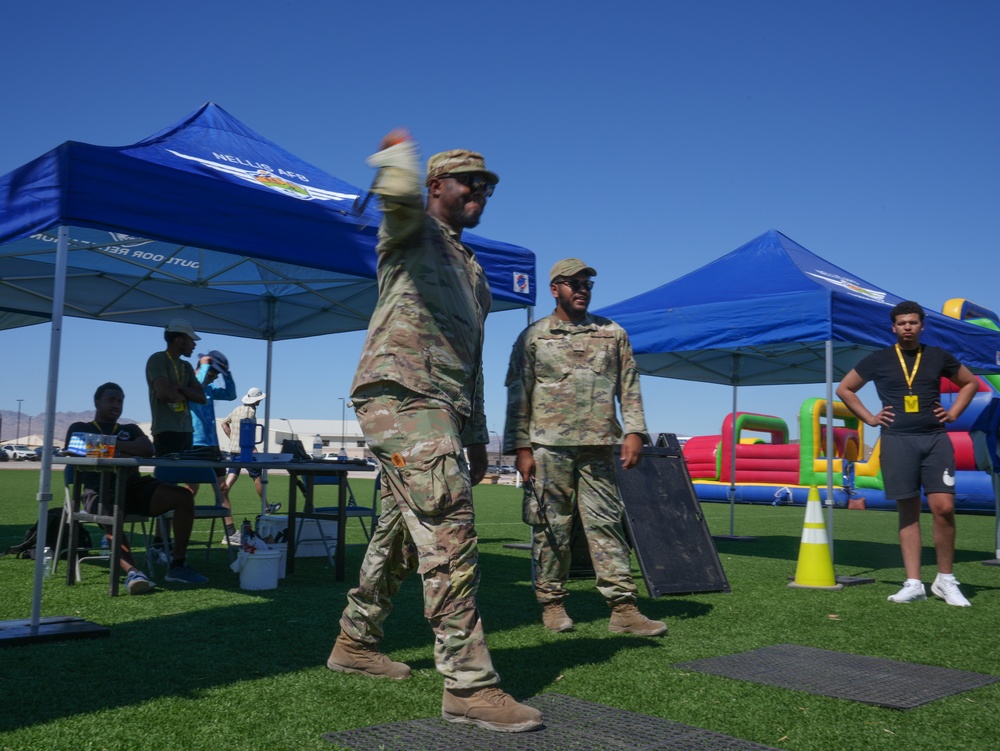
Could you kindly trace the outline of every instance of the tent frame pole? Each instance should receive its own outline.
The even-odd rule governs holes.
[[[732,408],[731,413],[732,435],[730,467],[730,485],[728,491],[728,497],[730,509],[730,523],[728,535],[712,535],[717,539],[727,539],[733,541],[756,541],[756,536],[739,536],[735,534],[736,458],[736,448],[738,444],[738,438],[736,430],[736,420],[738,405],[738,394],[740,357],[739,353],[733,353],[732,396]]]
[[[68,265],[68,227],[60,225],[57,232],[57,246],[53,285],[52,310],[44,434],[44,440],[39,481],[37,535],[31,615],[29,620],[5,621],[0,623],[0,645],[17,645],[64,639],[106,636],[111,632],[108,627],[86,621],[76,616],[49,616],[41,623],[42,587],[46,566],[44,551],[47,534],[48,508],[51,499],[52,455],[51,448],[53,444],[66,278]]]
[[[739,362],[739,355],[734,355],[734,373],[732,396],[731,422],[732,428],[732,437],[730,471],[730,485],[728,493],[730,504],[730,536],[735,537],[735,506],[736,484],[736,451],[738,443],[738,437],[736,432],[737,410],[738,378],[735,373],[738,368]]]
[[[826,496],[828,537],[831,560],[834,561],[834,544],[833,511],[834,506],[833,485],[834,450],[834,428],[833,424],[834,416],[833,393],[833,343],[831,338],[825,341],[826,416],[826,466],[827,492]]]

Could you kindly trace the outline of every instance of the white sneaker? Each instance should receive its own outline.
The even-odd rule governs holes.
[[[240,532],[237,531],[230,535],[224,534],[220,544],[232,546],[242,546],[242,537]]]
[[[888,596],[887,600],[891,602],[904,603],[908,602],[923,601],[927,599],[925,588],[923,582],[912,582],[907,580],[901,590],[895,594]]]
[[[970,607],[971,604],[962,593],[959,588],[959,583],[955,578],[947,579],[943,579],[939,574],[931,585],[931,590],[933,594],[941,598],[949,605],[961,607]]]

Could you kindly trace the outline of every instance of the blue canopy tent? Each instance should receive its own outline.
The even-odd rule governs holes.
[[[50,316],[59,227],[67,228],[66,315],[160,326],[175,313],[189,318],[199,331],[270,340],[364,329],[377,295],[375,243],[380,214],[372,202],[358,217],[353,206],[361,190],[318,169],[252,131],[211,102],[169,128],[130,146],[108,148],[70,141],[0,178],[0,298],[4,310]],[[491,285],[495,311],[533,305],[534,254],[525,249],[465,232],[462,237],[475,250]]]
[[[682,277],[647,292],[595,311],[618,322],[628,331],[640,371],[648,375],[732,385],[734,415],[738,386],[826,383],[827,444],[833,446],[833,380],[842,378],[866,353],[894,344],[888,320],[888,310],[902,299],[822,259],[778,231],[772,229],[726,255]],[[975,372],[1000,372],[1000,334],[927,310],[927,327],[921,341],[946,348]],[[827,499],[832,498],[832,468],[828,467]]]
[[[198,331],[267,340],[269,365],[274,340],[364,329],[377,298],[375,245],[380,213],[373,204],[357,211],[359,189],[316,168],[251,130],[215,104],[209,103],[156,135],[125,147],[104,147],[70,141],[0,178],[0,327],[5,328],[52,320],[44,446],[52,446],[62,315],[157,326],[178,315],[189,319]],[[465,233],[462,238],[474,249],[490,283],[496,311],[534,304],[534,254],[523,248]],[[41,540],[50,498],[51,455],[44,454],[39,492]],[[32,627],[38,628],[42,569],[37,565]]]

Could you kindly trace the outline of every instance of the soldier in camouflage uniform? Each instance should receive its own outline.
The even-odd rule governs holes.
[[[368,164],[380,169],[373,191],[382,198],[383,216],[377,249],[379,296],[352,389],[352,402],[369,447],[380,463],[383,481],[382,512],[362,563],[359,586],[351,590],[340,623],[341,630],[327,663],[331,670],[399,679],[409,678],[410,668],[377,652],[393,596],[405,578],[416,570],[423,581],[424,612],[434,631],[434,663],[445,679],[442,717],[507,732],[527,731],[541,724],[541,713],[500,691],[476,603],[479,574],[471,488],[486,474],[488,434],[483,407],[482,355],[484,322],[492,302],[488,284],[472,250],[461,242],[462,229],[475,226],[498,180],[475,151],[455,150],[437,154],[428,160],[426,207],[417,171],[417,150],[406,131],[392,131]]]
[[[516,467],[525,481],[523,520],[531,525],[536,597],[543,608],[542,619],[545,627],[558,632],[572,630],[573,624],[563,605],[571,562],[570,541],[574,513],[579,513],[597,578],[597,588],[612,609],[609,631],[654,636],[667,632],[666,624],[646,618],[636,608],[637,589],[631,574],[630,553],[621,522],[624,509],[616,488],[613,445],[622,439],[621,464],[627,470],[638,464],[644,439],[648,441],[636,364],[626,332],[611,320],[588,314],[594,269],[574,257],[557,262],[550,272],[550,290],[557,303],[554,313],[531,324],[521,333],[513,348],[507,377],[508,401],[504,441],[504,452],[517,454]],[[616,414],[617,397],[625,424],[624,433]]]

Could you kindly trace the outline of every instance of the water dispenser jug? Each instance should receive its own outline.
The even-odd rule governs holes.
[[[244,418],[240,420],[239,444],[240,450],[239,461],[253,461],[252,455],[256,445],[263,442],[263,425],[258,425],[256,421],[250,418]],[[260,429],[260,438],[257,432],[258,428]]]

